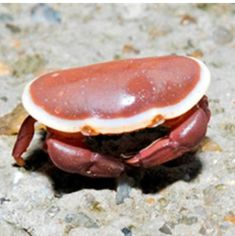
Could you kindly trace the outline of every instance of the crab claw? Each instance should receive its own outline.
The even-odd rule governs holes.
[[[208,106],[207,98],[204,96],[198,104],[198,105],[193,108],[189,115],[187,115],[185,119],[172,130],[169,136],[165,137],[154,142],[146,148],[140,151],[137,155],[126,161],[129,164],[136,166],[142,166],[146,168],[153,167],[161,164],[176,158],[189,151],[192,151],[201,142],[204,137],[206,133],[207,127],[208,122],[210,118],[210,112]]]
[[[12,154],[18,166],[24,166],[25,164],[25,162],[23,158],[22,159],[22,154],[25,152],[29,145],[33,137],[34,133],[34,125],[36,121],[36,120],[31,117],[32,116],[28,116],[24,121],[19,131],[16,142],[13,149]]]
[[[72,173],[76,173],[87,176],[92,177],[119,177],[124,170],[124,164],[120,161],[111,157],[92,152],[87,149],[82,148],[67,144],[58,140],[51,138],[47,140],[47,150],[50,157],[53,163],[59,168],[65,171]]]

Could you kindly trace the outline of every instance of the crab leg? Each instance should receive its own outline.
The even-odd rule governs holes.
[[[142,150],[135,156],[128,160],[127,163],[136,166],[142,166],[146,168],[153,167],[176,158],[176,157],[180,156],[186,152],[190,151],[200,143],[204,137],[206,133],[207,127],[208,122],[210,118],[210,112],[208,108],[207,98],[203,97],[199,103],[185,119],[176,127],[172,130],[169,136],[163,138],[156,141],[146,148]]]
[[[27,116],[22,125],[18,134],[17,139],[12,152],[12,156],[13,156],[18,166],[24,166],[25,164],[25,162],[23,158],[22,159],[22,154],[25,152],[29,145],[33,137],[34,133],[34,123],[37,121],[30,116]]]
[[[91,177],[116,177],[120,175],[124,170],[124,164],[120,161],[109,156],[103,155],[96,153],[92,152],[87,149],[71,145],[60,141],[55,139],[49,138],[47,141],[47,150],[50,157],[54,164],[59,168],[65,171],[73,173],[77,173],[83,175]]]

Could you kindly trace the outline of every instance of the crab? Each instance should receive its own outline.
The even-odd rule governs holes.
[[[65,171],[91,177],[118,177],[128,168],[152,168],[181,156],[185,153],[195,150],[205,136],[210,116],[207,98],[205,94],[210,82],[210,73],[206,65],[201,61],[195,58],[184,56],[169,55],[167,56],[121,60],[108,62],[77,68],[67,69],[53,72],[43,75],[27,84],[23,93],[22,102],[29,115],[24,121],[20,129],[12,154],[18,166],[24,166],[25,162],[22,156],[26,151],[33,137],[35,121],[45,125],[47,129],[47,134],[44,147],[55,166]],[[122,153],[115,155],[101,152],[91,149],[84,140],[88,138],[107,137],[130,134],[148,129],[156,129],[160,127],[167,127],[168,132],[156,138],[136,152],[126,154]]]

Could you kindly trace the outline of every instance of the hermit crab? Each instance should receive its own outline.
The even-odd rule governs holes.
[[[24,166],[24,160],[22,156],[27,149],[33,136],[35,121],[46,125],[47,133],[44,147],[53,163],[59,168],[65,171],[92,177],[116,177],[122,174],[126,169],[134,167],[145,168],[151,168],[176,158],[196,148],[205,136],[210,116],[207,98],[205,94],[210,82],[210,72],[204,63],[194,58],[183,56],[170,55],[168,56],[121,60],[108,62],[77,68],[67,69],[46,74],[32,81],[25,87],[22,98],[22,102],[29,115],[24,121],[20,129],[12,154],[19,166]]]

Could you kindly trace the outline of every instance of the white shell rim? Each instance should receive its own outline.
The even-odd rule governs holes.
[[[24,90],[22,97],[22,101],[23,105],[29,114],[40,123],[41,123],[53,129],[64,132],[73,133],[82,131],[86,135],[90,135],[83,130],[84,127],[89,127],[94,130],[98,133],[103,134],[116,134],[120,133],[129,132],[140,129],[144,128],[152,124],[152,120],[159,115],[165,118],[157,123],[153,125],[156,126],[161,123],[165,120],[177,117],[183,114],[192,108],[196,104],[197,104],[202,97],[206,92],[209,86],[210,82],[210,73],[207,67],[204,63],[197,59],[190,57],[198,63],[200,67],[200,78],[197,84],[193,90],[180,102],[174,105],[169,106],[161,108],[153,108],[139,114],[131,117],[127,117],[111,119],[89,118],[82,120],[72,120],[60,118],[55,116],[48,113],[39,106],[34,103],[31,97],[29,90],[31,84],[34,80],[27,84]]]

